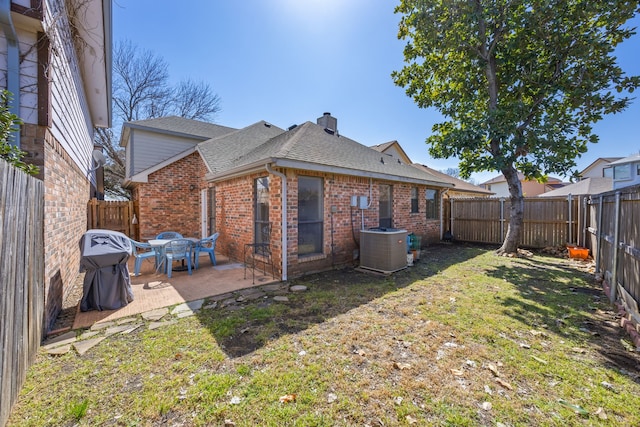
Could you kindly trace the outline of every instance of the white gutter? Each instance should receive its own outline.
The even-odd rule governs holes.
[[[9,111],[19,117],[20,109],[19,62],[19,56],[18,39],[11,16],[11,0],[0,0],[0,25],[7,41],[7,90],[12,93],[13,98],[9,103]],[[13,132],[13,138],[8,141],[20,149],[20,130]]]
[[[281,196],[282,204],[281,211],[282,215],[281,222],[281,236],[282,240],[281,247],[282,271],[282,281],[287,281],[287,266],[288,260],[287,253],[288,251],[287,244],[287,185],[286,176],[282,173],[272,169],[270,164],[268,162],[265,166],[267,171],[270,173],[280,177],[282,182],[281,189]]]

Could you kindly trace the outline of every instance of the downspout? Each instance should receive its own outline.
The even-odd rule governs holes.
[[[281,195],[282,204],[281,211],[282,215],[281,222],[282,226],[281,235],[282,240],[281,244],[282,274],[282,281],[287,281],[287,269],[288,259],[287,254],[288,250],[287,243],[288,234],[287,219],[287,182],[286,177],[283,173],[273,170],[270,164],[265,164],[266,169],[269,173],[280,177],[282,182]]]
[[[11,93],[13,98],[9,103],[9,111],[19,117],[20,109],[19,63],[19,57],[18,38],[11,17],[11,0],[0,0],[0,25],[7,41],[7,90]],[[9,143],[20,148],[20,131],[13,132],[13,140],[9,139]]]

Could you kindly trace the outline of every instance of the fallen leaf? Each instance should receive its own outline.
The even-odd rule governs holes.
[[[505,381],[500,378],[496,378],[495,381],[500,385],[505,388],[509,390],[513,390],[513,388],[511,384]]]
[[[618,392],[613,385],[614,384],[609,383],[605,381],[603,381],[599,384],[602,386],[607,389],[616,393],[618,393]]]
[[[328,403],[332,403],[336,401],[337,399],[337,395],[333,393],[329,393],[327,397],[327,401]]]
[[[492,409],[492,404],[489,402],[486,401],[482,403],[482,409],[486,411],[488,411]]]
[[[602,407],[600,407],[593,413],[596,415],[602,420],[606,420],[608,418],[606,412],[605,413]]]
[[[525,343],[521,343],[518,345],[522,348],[526,349],[530,349],[532,347],[529,344]]]
[[[572,350],[575,353],[583,354],[586,353],[586,350],[582,348],[576,347],[572,348]]]
[[[229,419],[225,419],[224,422],[224,426],[227,427],[231,427],[236,426],[236,423]]]
[[[624,339],[620,339],[621,344],[624,346],[627,351],[634,352],[635,350],[634,346],[626,340]]]
[[[538,362],[546,365],[547,364],[549,363],[545,360],[532,355],[532,358]]]
[[[455,376],[463,376],[464,374],[465,373],[461,370],[457,369],[450,369],[451,373]]]
[[[490,364],[486,367],[494,374],[494,376],[498,377],[499,375],[499,374],[498,370],[496,366],[492,364]]]
[[[418,420],[410,415],[407,415],[405,418],[408,423],[411,424],[415,424],[419,421]]]
[[[235,396],[230,400],[230,404],[236,405],[241,403],[241,398],[236,396]]]
[[[288,403],[295,402],[296,400],[296,394],[286,394],[288,395],[281,396],[278,400],[282,403]]]
[[[394,368],[401,370],[409,369],[412,366],[408,363],[394,362],[393,367],[394,365]]]
[[[583,408],[577,405],[568,402],[562,399],[559,399],[558,402],[562,405],[568,408],[573,410],[576,413],[582,415],[589,415],[588,411],[587,411]]]
[[[401,405],[403,401],[403,398],[399,396],[398,396],[393,399],[395,404],[397,405]]]

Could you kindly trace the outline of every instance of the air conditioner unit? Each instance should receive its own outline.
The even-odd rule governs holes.
[[[384,273],[391,273],[402,269],[407,266],[407,230],[391,228],[373,228],[366,230],[360,230],[360,267],[366,269],[372,270]]]

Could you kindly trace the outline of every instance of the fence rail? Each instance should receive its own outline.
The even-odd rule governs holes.
[[[43,182],[22,172],[0,159],[0,352],[0,426],[4,426],[25,379],[27,370],[34,361],[42,338],[43,330],[44,298],[44,186]]]
[[[130,237],[136,239],[140,239],[137,235],[137,218],[135,214],[135,205],[133,201],[108,201],[92,199],[88,202],[87,213],[88,227],[91,229],[107,229],[121,232]]]
[[[524,219],[519,246],[534,248],[541,248],[549,246],[563,246],[568,243],[577,243],[581,237],[577,232],[581,222],[581,200],[575,196],[564,198],[528,198],[524,200]],[[481,243],[500,244],[504,241],[509,221],[509,214],[510,204],[508,200],[491,198],[463,198],[449,200],[449,206],[444,209],[445,214],[444,223],[446,228],[450,230],[456,240]]]

